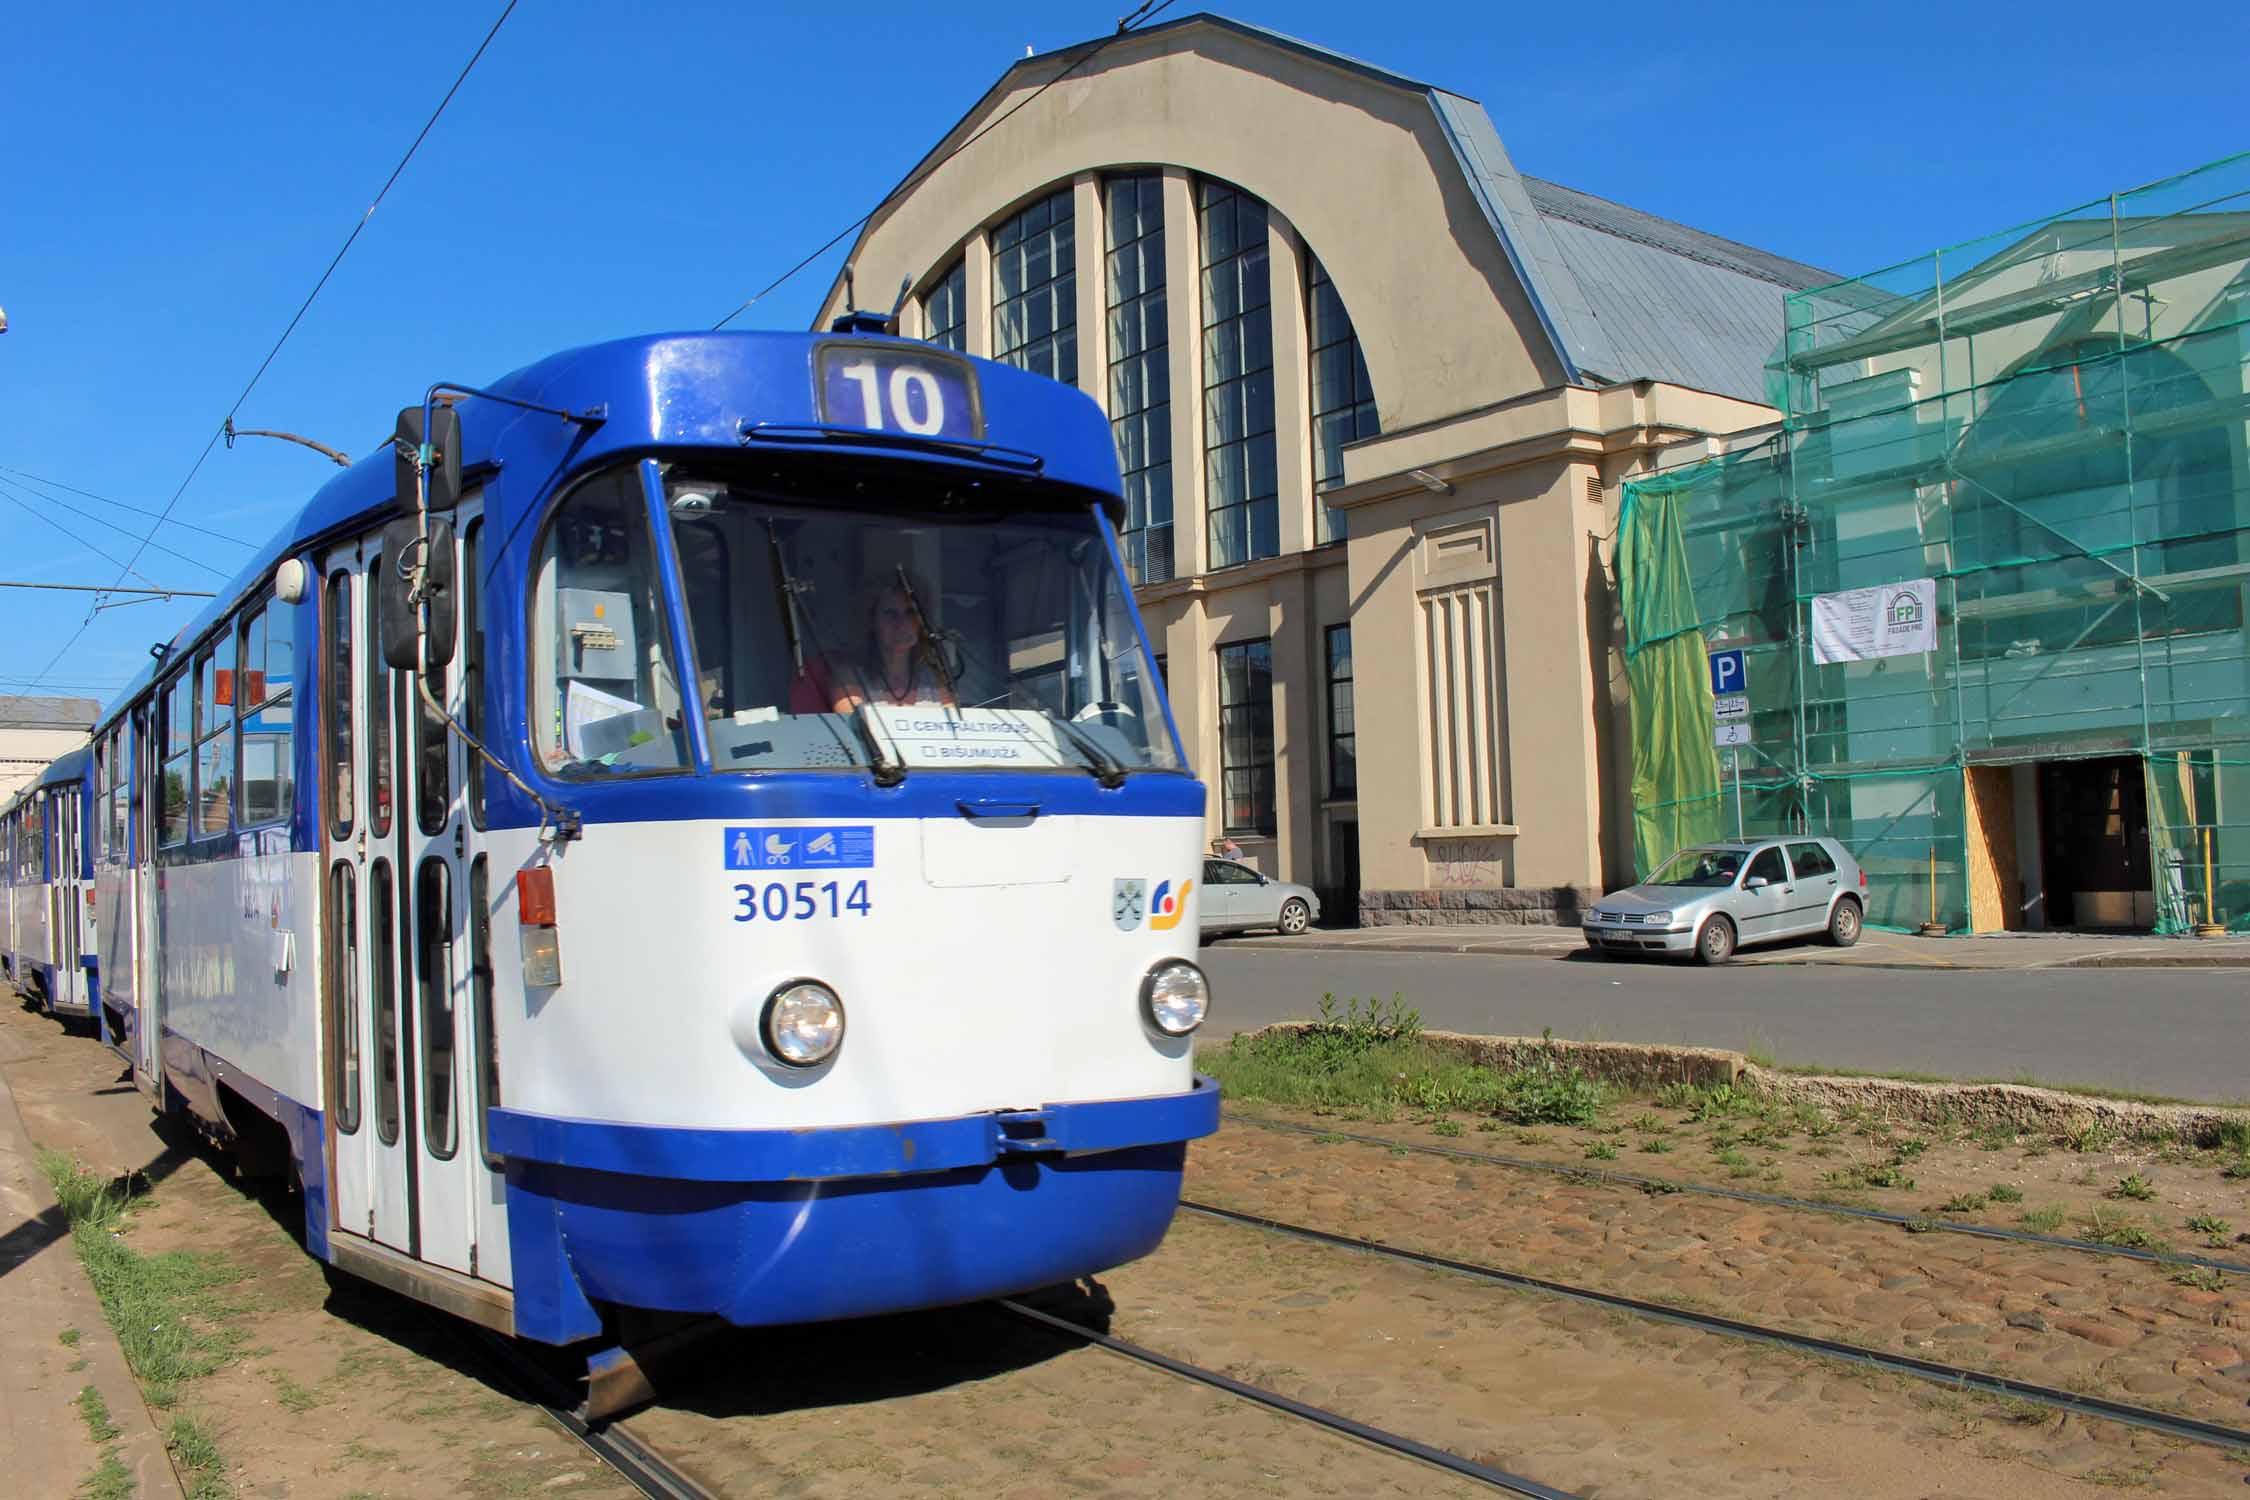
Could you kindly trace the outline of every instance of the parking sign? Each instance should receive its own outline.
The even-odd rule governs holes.
[[[1738,649],[1708,652],[1711,686],[1715,698],[1745,693],[1747,684],[1743,650]]]

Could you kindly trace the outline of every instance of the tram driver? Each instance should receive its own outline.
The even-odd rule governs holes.
[[[791,712],[851,714],[864,703],[880,706],[927,704],[957,705],[951,670],[943,660],[944,643],[930,614],[937,597],[924,580],[905,568],[871,574],[855,593],[852,617],[859,627],[854,647],[808,658],[790,686]]]

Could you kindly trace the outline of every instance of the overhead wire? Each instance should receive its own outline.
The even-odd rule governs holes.
[[[132,567],[159,528],[165,524],[243,404],[247,400],[387,196],[520,1],[506,0],[504,7],[415,136],[413,140],[233,403],[142,540],[120,571],[119,583],[129,574],[136,577]],[[47,676],[83,636],[98,611],[98,604],[48,663],[35,682]]]
[[[1056,85],[1092,61],[1108,44],[1145,27],[1177,0],[1145,0],[1138,8],[1119,20],[1116,31],[1093,42],[1065,68],[958,145],[915,171],[885,194],[876,204],[711,326],[713,331],[721,330],[764,297],[777,290],[869,222],[896,198],[924,181]]]
[[[157,587],[153,581],[110,553],[74,533],[53,518],[7,490],[0,488],[0,497],[56,530],[75,545],[109,562],[121,566],[120,585],[124,576],[137,577],[152,587]]]
[[[4,478],[0,478],[0,494],[7,494],[22,501],[27,497],[56,507],[68,513],[136,539],[146,540],[131,528],[71,505],[54,496],[43,494]],[[204,570],[224,579],[232,576],[229,572],[159,543],[150,541],[146,544],[155,550]]]
[[[46,490],[60,490],[153,519],[160,517],[160,512],[5,465],[0,465],[0,474],[9,475],[44,498]],[[163,522],[177,529],[190,531],[238,546],[255,548],[258,543],[192,523],[175,517]]]

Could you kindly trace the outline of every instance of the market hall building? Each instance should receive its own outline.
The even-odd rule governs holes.
[[[1129,514],[1119,537],[1192,764],[1212,788],[1208,830],[1267,873],[1308,884],[1372,922],[1571,921],[1589,892],[1629,877],[1633,856],[1629,752],[1605,558],[1620,485],[1663,445],[1772,421],[1763,383],[1786,293],[1838,277],[1518,172],[1487,113],[1470,99],[1241,22],[1200,14],[1017,62],[933,148],[863,231],[847,259],[861,298],[884,308],[905,282],[900,332],[1074,382],[1104,407],[1116,434]],[[817,326],[847,307],[840,275]]]

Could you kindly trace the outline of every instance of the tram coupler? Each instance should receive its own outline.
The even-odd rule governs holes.
[[[598,1423],[656,1400],[656,1390],[649,1368],[668,1355],[728,1326],[720,1319],[699,1316],[683,1320],[666,1315],[661,1330],[627,1331],[619,1343],[596,1349],[586,1356],[580,1402],[573,1414],[583,1422]]]

